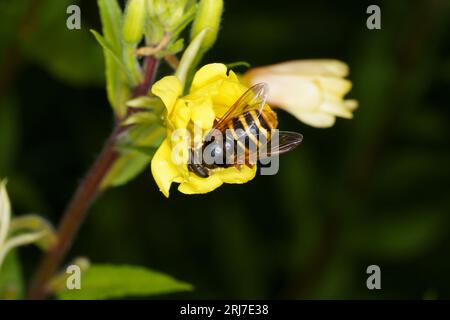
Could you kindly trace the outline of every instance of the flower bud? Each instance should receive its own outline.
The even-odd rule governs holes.
[[[124,16],[123,27],[122,32],[124,41],[131,45],[135,45],[139,43],[142,38],[144,31],[145,25],[146,11],[145,0],[129,0],[127,6]]]
[[[199,6],[198,11],[191,30],[191,39],[195,39],[196,37],[202,30],[207,29],[208,31],[204,38],[202,42],[201,49],[203,52],[206,51],[212,47],[216,40],[220,25],[220,22],[223,9],[223,0],[201,0]]]
[[[159,42],[158,37],[161,38],[164,33],[174,34],[180,26],[185,26],[186,22],[189,22],[195,12],[195,7],[191,1],[185,0],[147,0],[147,10],[150,21],[147,32],[154,37],[153,42]]]

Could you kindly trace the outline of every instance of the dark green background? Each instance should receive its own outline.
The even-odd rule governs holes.
[[[360,106],[352,121],[339,119],[333,129],[313,129],[280,112],[281,129],[303,132],[305,139],[300,148],[282,158],[280,172],[275,176],[259,176],[246,185],[226,185],[208,195],[186,196],[173,189],[169,201],[160,193],[148,170],[128,185],[108,191],[95,204],[70,254],[70,258],[83,255],[98,263],[137,264],[165,272],[196,286],[195,292],[169,297],[229,298],[450,298],[450,238],[449,234],[450,192],[449,110],[450,66],[450,1],[381,1],[382,30],[366,29],[366,7],[373,2],[355,1],[226,1],[222,28],[216,47],[205,57],[205,62],[231,62],[245,60],[256,66],[292,59],[337,58],[349,63],[354,87],[350,96],[359,100]],[[101,28],[95,1],[39,0],[0,1],[0,177],[7,177],[15,213],[38,212],[56,223],[78,182],[94,159],[113,124],[113,117],[105,95],[102,51],[87,30]],[[65,29],[66,8],[69,3],[80,3],[83,21],[81,32]],[[382,273],[382,290],[369,291],[366,287],[366,267],[372,264],[380,265]],[[26,277],[30,277],[39,257],[37,248],[25,248],[20,250]]]

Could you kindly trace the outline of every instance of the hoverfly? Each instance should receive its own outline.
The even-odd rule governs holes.
[[[279,131],[277,142],[271,143],[272,133],[272,129],[276,129],[278,125],[277,115],[271,108],[266,105],[268,90],[268,85],[264,83],[258,83],[246,91],[215,124],[211,130],[205,137],[200,147],[192,147],[189,153],[189,160],[188,169],[199,177],[206,178],[210,175],[210,170],[221,167],[226,168],[232,166],[240,168],[243,163],[251,168],[254,164],[250,159],[260,160],[291,151],[299,145],[303,138],[301,134],[295,132]],[[212,157],[219,156],[221,159],[220,163],[208,163],[204,161],[193,161],[209,146],[210,148],[212,143],[215,143],[212,149]],[[270,152],[266,153],[262,156],[257,152],[262,148],[266,148],[270,144]],[[213,137],[213,133],[219,133],[222,139],[217,139]],[[253,143],[257,148],[249,148],[249,143]],[[242,152],[234,152],[235,149]]]

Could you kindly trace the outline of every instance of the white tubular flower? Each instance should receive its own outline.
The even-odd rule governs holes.
[[[349,67],[343,62],[336,60],[297,60],[251,69],[244,74],[243,79],[249,85],[264,82],[268,84],[270,88],[268,103],[272,106],[276,106],[287,111],[304,123],[317,128],[326,128],[334,125],[336,117],[351,119],[353,110],[357,108],[358,104],[356,100],[345,100],[344,96],[349,92],[352,86],[352,82],[344,78],[349,74]]]

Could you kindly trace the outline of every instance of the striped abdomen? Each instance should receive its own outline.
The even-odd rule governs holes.
[[[258,147],[270,140],[270,134],[272,129],[276,129],[278,125],[277,114],[269,108],[265,107],[262,111],[259,116],[256,110],[247,111],[238,117],[232,119],[227,126],[228,134],[231,134],[234,140],[235,147],[238,152],[237,154],[245,152],[246,157],[244,162],[248,164],[249,145],[257,146]],[[233,163],[237,162],[235,153]]]

